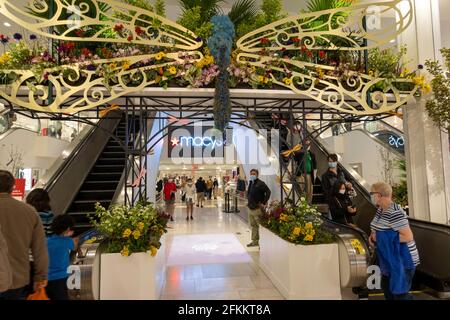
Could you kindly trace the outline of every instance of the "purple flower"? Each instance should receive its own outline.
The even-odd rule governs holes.
[[[424,67],[421,63],[420,65],[419,63],[418,68],[420,70],[424,69]]]
[[[36,40],[37,38],[37,36],[33,34],[32,33],[29,37],[30,40]]]
[[[194,40],[197,42],[201,42],[202,40],[202,38],[200,37],[198,37]]]
[[[96,69],[96,67],[95,66],[91,64],[92,65],[88,65],[87,68],[87,70],[91,71],[95,71]]]
[[[18,41],[22,39],[22,35],[19,33],[14,33],[13,38]]]

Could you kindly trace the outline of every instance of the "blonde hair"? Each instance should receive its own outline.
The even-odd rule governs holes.
[[[382,182],[377,182],[371,186],[371,189],[375,191],[380,193],[383,197],[392,196],[392,188],[388,183]]]

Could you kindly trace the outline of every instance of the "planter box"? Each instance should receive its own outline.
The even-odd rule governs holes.
[[[264,227],[260,226],[260,266],[273,283],[284,297],[291,300],[314,299],[341,299],[338,246],[336,243],[319,245],[296,245],[288,242]]]
[[[160,299],[165,279],[166,263],[164,235],[161,239],[162,244],[155,257],[151,256],[150,252],[134,253],[128,257],[121,256],[120,253],[109,253],[101,255],[100,266],[100,300],[156,300]]]

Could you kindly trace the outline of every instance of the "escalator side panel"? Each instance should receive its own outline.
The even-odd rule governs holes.
[[[48,189],[49,194],[52,201],[52,208],[55,213],[59,214],[66,213],[81,186],[90,172],[91,167],[94,165],[99,155],[110,138],[106,131],[111,132],[116,127],[120,120],[117,116],[112,119],[104,119],[99,122],[99,128],[96,128],[92,134],[84,144],[76,155],[71,159],[69,164],[64,169],[59,176]]]

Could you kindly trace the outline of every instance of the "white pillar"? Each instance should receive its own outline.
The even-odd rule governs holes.
[[[153,148],[153,154],[147,156],[147,177],[146,181],[147,185],[147,197],[149,202],[155,202],[156,198],[156,185],[160,163],[162,153],[164,145],[164,139],[162,139],[164,132],[159,132],[165,125],[165,120],[154,119],[153,126],[149,137],[154,137],[150,143],[148,147],[150,148],[159,138],[160,140]],[[159,112],[157,116],[159,118]]]
[[[450,162],[448,140],[448,134],[441,131],[429,117],[425,109],[426,97],[409,104],[404,109],[404,130],[406,146],[406,157],[408,181],[408,199],[410,210],[410,215],[415,218],[439,223],[448,224],[450,217]],[[439,6],[438,0],[413,0],[414,4],[415,21],[399,38],[399,42],[408,46],[408,60],[410,60],[411,70],[415,70],[418,64],[424,64],[426,60],[437,60],[441,58],[439,51],[441,44],[441,37],[439,25]]]

